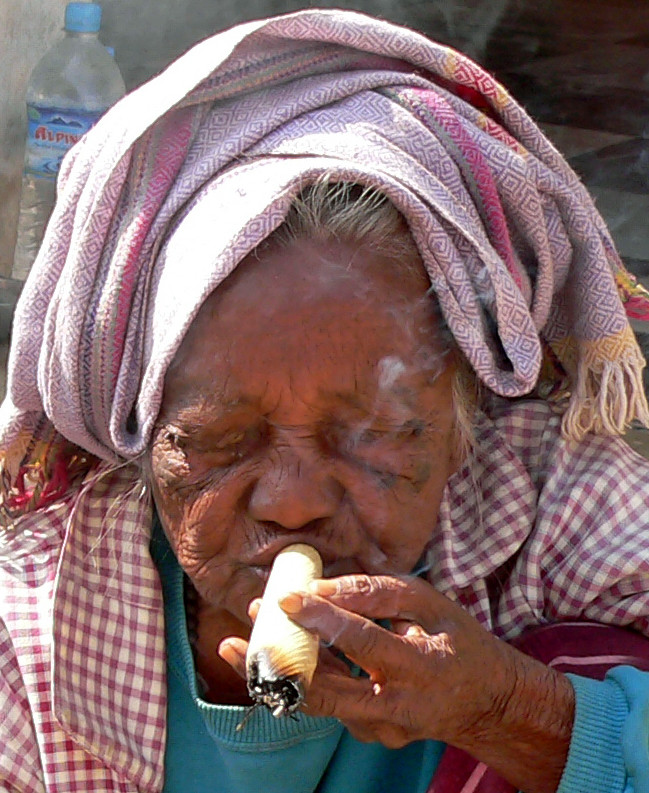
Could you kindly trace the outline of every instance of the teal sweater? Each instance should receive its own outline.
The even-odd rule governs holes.
[[[404,789],[403,780],[408,779],[407,791],[424,793],[445,747],[442,743],[430,741],[415,742],[399,750],[388,749],[377,743],[367,744],[355,740],[337,719],[312,718],[300,713],[296,719],[273,717],[267,709],[258,709],[240,732],[235,731],[248,709],[242,707],[213,705],[201,699],[191,648],[188,640],[183,598],[183,573],[161,532],[156,532],[151,548],[163,582],[168,660],[168,734],[165,761],[165,793],[205,793],[209,792],[246,793],[258,790],[265,793],[394,793]]]
[[[425,793],[445,747],[436,741],[415,742],[399,750],[390,750],[377,743],[367,744],[356,741],[338,720],[298,715],[296,719],[276,719],[265,709],[258,709],[240,732],[235,731],[247,711],[245,707],[213,705],[201,698],[187,631],[183,595],[183,574],[161,530],[155,529],[151,549],[163,583],[168,661],[168,731],[165,761],[165,793],[248,793],[257,789],[269,793],[390,793]],[[649,676],[628,667],[617,667],[601,682],[569,674],[576,693],[576,718],[568,762],[557,793],[649,793]]]

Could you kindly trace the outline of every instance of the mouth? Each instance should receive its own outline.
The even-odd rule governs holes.
[[[337,557],[312,545],[320,554],[323,561],[323,578],[331,578],[349,574],[370,572],[354,557]],[[249,563],[244,563],[244,567],[251,571],[265,583],[268,579],[273,562],[278,553],[291,542],[270,552],[265,552]]]

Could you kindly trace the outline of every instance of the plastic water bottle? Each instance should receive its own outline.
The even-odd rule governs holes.
[[[65,9],[65,35],[43,57],[32,72],[26,94],[28,127],[17,241],[12,274],[18,280],[25,280],[40,246],[44,231],[55,201],[56,189],[55,181],[63,156],[112,104],[125,94],[125,85],[118,67],[110,53],[98,39],[101,20],[101,5],[90,2],[70,2]]]

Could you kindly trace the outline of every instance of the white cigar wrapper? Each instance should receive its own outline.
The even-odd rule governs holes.
[[[291,620],[279,606],[278,601],[289,592],[305,590],[311,581],[322,576],[322,562],[317,550],[305,544],[294,544],[283,549],[274,560],[250,639],[246,659],[247,682],[250,695],[257,704],[263,704],[270,708],[274,716],[288,715],[299,707],[311,682],[317,664],[319,639]]]

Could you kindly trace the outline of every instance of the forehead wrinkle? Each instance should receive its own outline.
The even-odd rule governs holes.
[[[356,410],[368,411],[368,407],[373,407],[378,403],[385,402],[385,396],[395,396],[402,401],[404,405],[414,410],[417,406],[418,401],[425,389],[434,387],[439,375],[437,372],[432,379],[430,373],[423,369],[415,371],[408,371],[400,375],[395,382],[386,387],[382,387],[376,379],[376,389],[364,400],[360,395],[363,391],[356,376],[353,391],[332,390],[325,387],[318,388],[318,395],[332,402],[337,402]],[[411,383],[404,383],[402,379],[407,379]]]
[[[332,405],[338,404],[350,409],[358,417],[363,419],[376,418],[387,421],[391,423],[395,422],[400,426],[405,426],[408,422],[416,419],[415,413],[419,411],[416,402],[416,395],[413,391],[413,399],[406,402],[399,402],[397,412],[401,414],[396,416],[394,406],[390,406],[389,400],[375,397],[366,399],[361,398],[358,394],[352,393],[333,392],[321,389],[322,396]],[[404,408],[409,412],[407,418],[403,414]]]

